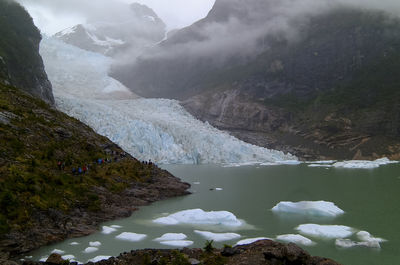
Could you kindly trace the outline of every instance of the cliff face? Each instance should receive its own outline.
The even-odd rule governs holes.
[[[193,115],[252,143],[288,151],[305,158],[371,158],[384,155],[399,159],[400,150],[399,141],[400,124],[398,112],[400,103],[398,70],[400,65],[400,20],[383,12],[357,9],[338,5],[317,13],[287,19],[291,30],[275,26],[272,22],[281,17],[280,10],[268,5],[268,1],[249,0],[244,2],[234,1],[230,4],[223,0],[218,1],[205,19],[177,33],[157,48],[157,53],[164,56],[144,56],[127,70],[116,69],[114,75],[139,94],[146,96],[172,97],[183,100],[183,104]],[[224,28],[225,34],[210,34],[216,30],[216,24]],[[186,44],[196,43],[204,49],[190,50]],[[180,53],[174,52],[179,47]]]
[[[41,40],[41,36],[39,31],[34,25],[32,19],[22,6],[12,1],[0,0],[0,82],[18,87],[35,96],[44,100],[49,103],[54,103],[51,84],[48,79],[44,69],[43,62],[39,54],[39,44]]]

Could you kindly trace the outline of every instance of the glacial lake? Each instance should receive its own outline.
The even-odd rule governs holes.
[[[172,248],[152,240],[166,233],[184,233],[194,244],[189,247],[203,247],[206,240],[193,230],[240,233],[241,238],[233,240],[215,243],[218,248],[226,244],[234,245],[238,240],[257,237],[273,238],[283,234],[298,234],[295,229],[298,225],[310,223],[319,224],[346,225],[360,231],[367,231],[376,237],[384,238],[388,241],[381,244],[381,249],[363,247],[343,248],[335,246],[335,239],[326,239],[307,236],[317,244],[313,246],[301,246],[313,255],[328,257],[346,265],[389,265],[400,264],[400,165],[396,164],[387,165],[374,169],[353,169],[310,167],[306,164],[300,165],[258,166],[226,167],[214,165],[171,165],[162,166],[176,176],[192,184],[192,195],[161,201],[140,209],[129,218],[114,221],[102,224],[106,226],[116,225],[121,227],[111,234],[97,233],[86,237],[67,240],[63,242],[44,247],[30,254],[32,258],[27,259],[38,260],[47,256],[55,249],[62,250],[65,255],[73,255],[77,261],[85,262],[97,256],[116,256],[120,253],[134,249],[151,248]],[[152,220],[180,211],[197,208],[207,211],[228,211],[247,224],[237,228],[214,225],[203,226],[195,225],[157,225]],[[281,201],[304,201],[312,201],[323,200],[333,202],[346,213],[334,218],[275,213],[270,209]],[[119,240],[114,237],[124,232],[147,234],[146,238],[138,242],[134,242]],[[101,242],[96,251],[91,253],[84,253],[90,242]],[[353,235],[353,241],[358,239]],[[77,245],[70,244],[77,241]]]

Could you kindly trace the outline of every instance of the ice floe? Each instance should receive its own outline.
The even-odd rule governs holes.
[[[276,237],[276,239],[282,241],[286,242],[290,242],[306,246],[311,246],[316,244],[316,243],[309,239],[301,235],[295,234],[288,234],[284,235],[280,235]]]
[[[336,162],[336,163],[332,165],[337,168],[341,168],[360,169],[370,169],[377,168],[383,165],[393,164],[394,163],[398,163],[398,161],[392,161],[387,158],[382,158],[373,161],[361,160],[353,160],[340,162]]]
[[[205,231],[194,230],[194,232],[200,235],[208,240],[213,240],[217,242],[227,241],[237,239],[241,237],[242,236],[236,233],[216,233]]]
[[[306,215],[314,216],[335,217],[339,215],[344,214],[344,211],[331,202],[323,201],[304,201],[296,202],[284,201],[279,203],[271,209],[274,212],[292,213]]]
[[[188,240],[172,240],[170,241],[161,241],[160,244],[166,245],[174,247],[187,247],[193,244],[195,242]]]
[[[95,252],[99,250],[97,247],[88,247],[82,252],[87,253],[91,253]]]
[[[88,260],[88,262],[92,262],[94,263],[104,260],[109,260],[107,259],[111,258],[111,256],[97,256],[93,258]]]
[[[96,247],[98,247],[102,245],[102,243],[98,241],[93,241],[95,242],[89,242],[89,246]]]
[[[243,222],[237,219],[237,218],[233,213],[226,211],[211,211],[207,212],[200,209],[192,209],[190,210],[186,210],[175,213],[168,216],[155,219],[152,221],[159,224],[168,225],[188,224],[211,225],[216,225],[238,227],[244,224]]]
[[[250,238],[241,240],[236,243],[236,245],[246,245],[251,244],[260,240],[271,240],[271,238],[263,237],[258,237],[256,238]]]
[[[308,236],[324,238],[332,239],[339,238],[345,238],[350,236],[354,234],[355,230],[352,228],[347,226],[339,225],[328,225],[308,224],[303,224],[296,227],[296,230],[300,232],[300,233]]]
[[[70,261],[75,259],[75,256],[73,255],[63,255],[62,258],[64,260],[70,260]]]
[[[110,234],[116,231],[117,231],[117,229],[113,227],[105,226],[102,227],[102,232],[100,233],[106,234]]]
[[[187,236],[185,234],[181,233],[167,233],[161,236],[153,240],[156,241],[172,241],[183,240],[187,238]]]
[[[148,236],[144,234],[140,234],[128,232],[124,232],[115,237],[117,239],[128,241],[135,242],[141,241]]]
[[[65,251],[57,249],[55,249],[51,251],[51,253],[60,254],[61,255],[65,253]]]

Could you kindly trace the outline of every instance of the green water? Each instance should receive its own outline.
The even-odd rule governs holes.
[[[165,233],[184,233],[194,242],[193,247],[203,247],[205,239],[194,233],[193,229],[221,232],[235,232],[242,235],[242,239],[261,236],[273,238],[282,234],[296,233],[294,228],[301,224],[308,223],[345,225],[370,232],[373,236],[385,238],[389,241],[381,244],[381,250],[361,247],[346,249],[336,247],[333,240],[313,239],[318,245],[304,248],[312,254],[331,258],[346,265],[393,265],[400,264],[400,165],[389,165],[376,169],[363,169],[311,168],[305,164],[296,166],[244,167],[226,168],[219,166],[191,166],[173,165],[164,167],[175,175],[190,183],[201,182],[197,185],[192,185],[192,195],[177,198],[155,203],[147,207],[143,207],[129,218],[104,224],[124,226],[116,232],[109,235],[97,233],[87,237],[71,240],[45,247],[31,254],[35,261],[47,255],[54,249],[60,249],[75,256],[78,261],[85,262],[89,259],[99,255],[114,256],[126,251],[143,248],[169,248],[151,240]],[[232,212],[240,219],[245,220],[248,225],[235,231],[231,229],[216,229],[212,227],[176,226],[167,226],[155,225],[152,220],[165,214],[193,208],[200,208],[204,210],[224,210]],[[280,201],[299,201],[302,200],[323,200],[333,202],[347,213],[333,219],[328,219],[290,215],[279,215],[269,210]],[[139,242],[116,241],[115,236],[123,232],[131,232],[147,234],[147,238]],[[87,254],[82,252],[88,245],[90,241],[100,241],[102,244],[97,252]],[[215,244],[219,246],[226,244],[235,244],[236,240]],[[68,244],[75,241],[81,244],[74,247]],[[223,188],[222,192],[209,189],[217,187]]]

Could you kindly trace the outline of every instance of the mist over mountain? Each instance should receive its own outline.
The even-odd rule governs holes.
[[[55,34],[55,36],[67,43],[81,48],[87,50],[104,54],[110,56],[117,56],[117,54],[128,53],[132,56],[140,53],[143,49],[160,41],[165,37],[166,31],[166,27],[164,23],[150,7],[136,3],[128,5],[118,5],[121,9],[115,14],[111,13],[99,14],[95,13],[88,17],[87,24],[80,24],[64,30]]]
[[[394,1],[333,1],[269,1],[255,0],[237,1],[217,0],[213,8],[205,19],[179,31],[163,42],[149,50],[136,59],[129,57],[114,67],[113,75],[139,95],[149,97],[164,97],[184,100],[183,104],[192,114],[249,142],[292,152],[299,155],[312,153],[313,157],[372,157],[375,153],[390,155],[398,154],[399,148],[395,144],[400,131],[400,122],[397,115],[400,101],[397,88],[400,84],[396,72],[399,66],[400,40],[399,4]]]

